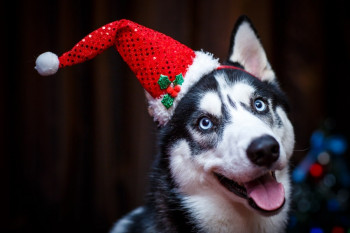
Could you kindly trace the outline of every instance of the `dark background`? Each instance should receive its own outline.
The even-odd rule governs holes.
[[[135,0],[26,0],[0,3],[1,20],[0,105],[0,232],[107,232],[115,220],[142,203],[147,186],[147,172],[155,152],[156,128],[148,114],[144,93],[140,84],[113,48],[83,64],[61,70],[52,77],[40,77],[33,68],[37,55],[48,50],[61,55],[90,32],[114,20],[126,18],[170,36],[196,50],[203,49],[213,53],[223,61],[228,54],[229,39],[235,20],[242,14],[248,15],[257,28],[270,61],[278,76],[282,87],[288,94],[292,108],[291,118],[295,126],[296,138],[296,150],[293,161],[295,166],[308,151],[310,134],[324,122],[331,122],[333,131],[349,138],[348,110],[350,101],[349,94],[350,21],[349,2],[338,0],[327,1],[295,0],[280,1],[234,0],[151,0],[147,1]]]

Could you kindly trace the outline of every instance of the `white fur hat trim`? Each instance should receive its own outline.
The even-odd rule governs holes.
[[[146,92],[146,96],[148,100],[149,106],[148,110],[150,115],[154,117],[154,121],[158,122],[159,126],[163,126],[169,121],[175,110],[177,105],[185,94],[186,94],[195,83],[199,81],[200,78],[216,69],[216,68],[220,66],[218,59],[214,58],[212,54],[206,52],[200,51],[195,51],[195,57],[192,64],[188,68],[188,69],[184,78],[184,82],[181,87],[181,90],[178,95],[174,100],[173,105],[167,110],[161,101],[164,95],[163,95],[158,98],[154,98]]]

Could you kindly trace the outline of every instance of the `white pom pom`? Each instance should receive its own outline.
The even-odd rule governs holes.
[[[56,73],[59,67],[59,60],[57,55],[51,52],[46,52],[42,54],[36,59],[36,64],[35,69],[37,70],[39,74],[43,76],[47,76],[52,75]]]

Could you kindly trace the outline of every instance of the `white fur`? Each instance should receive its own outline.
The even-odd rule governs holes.
[[[170,119],[173,114],[175,109],[177,105],[181,99],[188,91],[200,78],[209,73],[215,69],[220,65],[217,59],[212,56],[214,55],[201,51],[195,51],[195,57],[192,64],[188,68],[188,69],[184,78],[184,82],[181,87],[181,90],[178,95],[174,100],[173,106],[168,109],[167,110],[161,102],[162,98],[163,100],[164,94],[158,98],[154,98],[146,92],[146,96],[148,100],[149,106],[148,111],[150,115],[154,117],[154,121],[157,121],[160,126],[164,126]]]
[[[294,130],[292,125],[285,112],[285,111],[281,110],[283,109],[279,107],[276,110],[276,112],[279,116],[282,122],[283,126],[283,128],[278,128],[274,129],[275,133],[279,136],[280,140],[283,145],[283,149],[284,148],[288,159],[290,158],[292,154],[294,149],[295,139],[294,134]]]
[[[254,92],[255,91],[253,87],[247,84],[243,83],[237,83],[237,84],[225,91],[231,98],[234,101],[238,102],[243,103],[249,106],[250,104],[250,98]],[[225,90],[224,88],[223,90]]]
[[[59,66],[59,60],[57,55],[51,52],[46,52],[42,54],[36,59],[36,64],[35,68],[38,72],[39,74],[43,76],[47,76],[55,74],[58,70]]]
[[[243,65],[246,70],[263,81],[272,81],[275,79],[275,75],[268,61],[264,50],[261,44],[254,31],[248,22],[243,22],[239,27],[234,38],[233,54],[230,55],[229,60],[233,62],[238,62]]]
[[[215,116],[220,117],[222,114],[221,110],[222,104],[220,99],[217,93],[213,92],[207,92],[202,98],[200,102],[200,107],[202,111],[206,112]]]

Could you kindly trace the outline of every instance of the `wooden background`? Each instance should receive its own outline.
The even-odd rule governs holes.
[[[231,31],[235,21],[243,13],[251,18],[260,35],[271,63],[291,101],[292,107],[291,117],[295,125],[297,143],[293,162],[295,166],[308,151],[310,134],[324,122],[332,124],[335,132],[349,136],[348,109],[350,100],[348,95],[350,43],[350,7],[346,1],[276,0],[214,0],[150,0],[146,1],[136,0],[25,0],[0,3],[1,35],[2,55],[0,65],[0,211],[0,232],[107,232],[117,218],[142,203],[147,187],[147,173],[156,149],[156,128],[148,114],[144,93],[140,84],[115,50],[111,49],[89,62],[62,70],[52,77],[40,77],[33,68],[36,57],[42,52],[51,51],[60,54],[68,50],[88,33],[109,22],[119,19],[126,18],[168,35],[196,50],[203,49],[213,53],[223,61],[228,54],[228,48]]]

